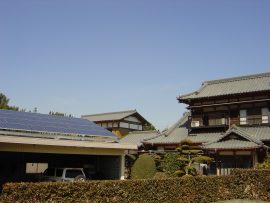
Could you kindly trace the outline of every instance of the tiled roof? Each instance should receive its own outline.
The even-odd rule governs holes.
[[[148,125],[152,124],[149,122],[141,115],[135,110],[128,110],[130,111],[125,111],[113,112],[98,114],[86,115],[82,115],[81,117],[88,120],[95,122],[104,121],[118,121],[128,117],[131,116],[137,117],[143,124],[143,125],[147,124]]]
[[[223,137],[219,138],[219,140],[223,139],[224,138],[232,133],[234,133],[238,135],[239,135],[247,140],[258,144],[260,145],[264,144],[259,140],[257,139],[251,134],[247,131],[244,130],[239,127],[238,127],[235,125],[234,125],[229,129],[228,129]]]
[[[226,133],[216,140],[205,144],[204,143],[202,147],[206,149],[248,149],[264,147],[264,143],[259,140],[258,140],[254,137],[248,132],[234,125],[231,128],[226,131]],[[239,136],[240,137],[227,137],[231,135],[231,134],[235,134]]]
[[[237,128],[238,130],[237,131],[238,135],[240,132],[243,136],[244,134],[248,135],[251,139],[253,138],[254,140],[261,141],[270,140],[270,126],[255,126],[243,127],[238,126]],[[224,137],[225,133],[220,133],[216,132],[217,133],[197,133],[192,134],[192,133],[188,135],[187,139],[191,140],[194,143],[206,143],[216,141]],[[227,133],[231,131],[227,131],[226,134],[229,134]]]
[[[233,139],[231,140],[227,140],[219,142],[212,143],[208,145],[206,145],[202,148],[209,149],[250,149],[259,148],[262,146],[258,144],[250,141],[238,140]]]
[[[131,132],[127,135],[125,137],[121,138],[119,142],[122,143],[136,144],[137,146],[141,146],[144,139],[152,138],[158,136],[158,131],[154,131],[156,130],[152,131],[135,131]]]
[[[95,122],[98,121],[105,121],[120,120],[127,117],[132,115],[138,112],[135,110],[128,110],[130,111],[125,111],[113,112],[97,114],[87,115],[82,115],[81,117]]]
[[[214,141],[222,137],[223,135],[222,133],[218,132],[214,133],[201,133],[193,134],[189,134],[189,136],[187,136],[187,139],[191,140],[194,143],[206,143]]]
[[[185,112],[181,118],[171,127],[166,131],[161,133],[160,135],[153,138],[146,139],[142,142],[144,143],[157,144],[179,144],[181,141],[182,140],[186,138],[188,134],[188,125],[187,127],[189,113],[187,112]]]
[[[258,127],[253,126],[251,127],[238,127],[241,129],[248,133],[248,134],[258,140],[264,141],[269,140],[270,140],[270,126],[256,126]]]
[[[188,130],[185,128],[177,128],[179,129],[175,129],[172,134],[168,135],[162,134],[161,135],[151,139],[146,139],[142,142],[144,143],[151,144],[178,144],[182,141],[181,140],[185,139],[188,133]]]
[[[185,95],[179,96],[178,99],[180,102],[188,99],[192,99],[210,97],[238,94],[244,93],[248,93],[262,91],[266,91],[270,90],[270,72],[266,73],[264,73],[260,74],[237,77],[218,80],[208,81],[204,82],[199,90]]]

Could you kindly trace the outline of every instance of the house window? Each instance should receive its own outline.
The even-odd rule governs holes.
[[[247,124],[247,110],[246,109],[242,109],[241,111],[240,109],[240,125],[244,125]]]
[[[269,118],[269,109],[267,108],[263,108],[261,109],[262,115],[262,123],[265,123],[263,124],[267,123],[266,124],[269,123],[268,116]]]
[[[261,124],[262,120],[261,113],[261,108],[251,108],[247,110],[247,115],[248,119],[247,123],[251,125],[254,125]]]

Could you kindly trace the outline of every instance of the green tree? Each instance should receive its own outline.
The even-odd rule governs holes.
[[[182,140],[178,149],[179,153],[178,162],[179,160],[180,165],[179,169],[176,171],[174,172],[178,175],[176,176],[190,175],[194,176],[198,174],[197,170],[196,169],[193,164],[198,163],[196,164],[205,163],[209,164],[213,159],[207,156],[200,155],[202,154],[202,150],[192,149],[191,144],[192,146],[192,141],[185,139],[187,140]]]
[[[62,116],[69,117],[74,117],[70,114],[69,114],[58,112],[50,111],[49,114],[50,115]]]
[[[14,110],[17,111],[19,110],[19,107],[13,106],[9,106],[9,99],[2,93],[0,93],[0,109]]]
[[[156,130],[154,126],[151,124],[150,125],[146,124],[143,126],[143,130],[146,131]]]
[[[263,163],[257,164],[256,167],[258,169],[270,169],[270,157],[267,153],[267,155],[264,160]]]
[[[180,163],[178,159],[179,157],[179,153],[170,153],[170,152],[165,154],[163,159],[162,162],[162,166],[165,173],[169,176],[174,177],[172,176],[177,176],[177,174],[175,172],[181,168],[181,161]]]

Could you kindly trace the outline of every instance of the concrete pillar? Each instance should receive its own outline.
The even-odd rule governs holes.
[[[120,180],[124,180],[125,178],[125,155],[124,154],[120,156]]]

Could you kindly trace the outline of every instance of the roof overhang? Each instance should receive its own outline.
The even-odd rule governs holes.
[[[133,150],[137,149],[137,146],[132,144],[126,144],[107,142],[82,141],[76,140],[68,140],[56,139],[38,138],[28,137],[14,136],[0,135],[0,144],[31,145],[41,146],[54,147],[60,147],[71,148],[92,149],[99,149],[126,150]]]

